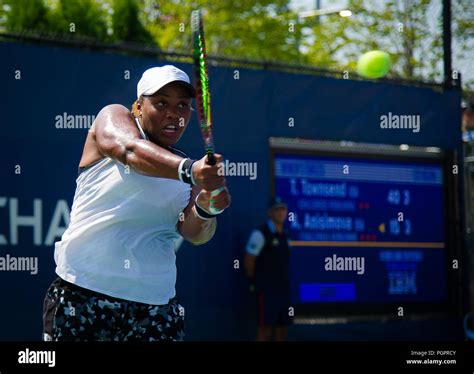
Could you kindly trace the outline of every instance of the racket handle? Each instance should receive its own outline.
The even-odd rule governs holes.
[[[209,208],[210,213],[214,214],[218,214],[222,212],[223,210],[216,209],[213,205],[213,201],[212,197],[216,196],[224,190],[224,187],[221,187],[217,189],[212,191],[211,194],[211,199],[210,203]]]
[[[213,166],[216,164],[216,159],[214,155],[214,153],[208,152],[207,154],[208,158],[207,160],[207,164]]]
[[[212,197],[214,197],[224,190],[224,186],[219,188],[211,192],[211,199],[210,203],[209,208],[210,213],[214,214],[218,214],[222,212],[223,210],[216,209],[213,205],[213,201]],[[212,166],[216,164],[216,160],[214,154],[215,153],[209,152],[207,154],[208,158],[207,163]]]

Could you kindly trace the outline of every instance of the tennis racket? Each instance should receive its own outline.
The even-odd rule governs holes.
[[[207,58],[206,51],[202,15],[200,10],[194,10],[191,14],[191,29],[193,37],[194,80],[194,84],[196,96],[196,110],[201,133],[204,141],[205,149],[207,156],[207,163],[210,165],[216,165],[212,128],[210,93],[208,69],[206,58]],[[222,212],[213,207],[212,198],[220,193],[223,189],[223,187],[211,192],[211,197],[210,212],[216,214]]]

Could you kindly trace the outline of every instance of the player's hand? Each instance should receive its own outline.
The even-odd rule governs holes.
[[[223,210],[229,207],[231,203],[231,196],[226,186],[224,186],[222,191],[217,195],[212,197],[212,201],[213,207],[217,210]],[[211,193],[213,191],[208,191],[203,189],[197,196],[197,201],[200,207],[201,207],[210,213]]]
[[[206,154],[202,159],[195,162],[192,167],[193,178],[197,186],[201,187],[204,190],[208,191],[212,191],[225,186],[225,179],[222,171],[219,173],[220,166],[218,165],[223,161],[223,157],[219,154],[215,154],[216,164],[212,166],[206,163],[208,158]]]

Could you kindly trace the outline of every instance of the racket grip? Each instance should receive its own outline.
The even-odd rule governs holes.
[[[211,199],[210,203],[209,208],[210,213],[214,214],[218,214],[222,212],[223,210],[216,209],[213,205],[213,201],[212,197],[216,196],[224,190],[224,187],[221,187],[217,189],[212,191],[211,194]]]
[[[216,164],[216,160],[214,154],[210,152],[208,153],[207,154],[208,157],[207,164],[213,166]]]

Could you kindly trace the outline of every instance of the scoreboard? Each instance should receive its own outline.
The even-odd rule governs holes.
[[[282,197],[287,203],[289,212],[287,226],[290,232],[290,283],[292,303],[327,311],[337,305],[346,311],[357,310],[354,305],[378,306],[400,305],[404,303],[437,305],[447,302],[449,295],[448,289],[445,190],[446,173],[442,153],[439,149],[414,149],[391,146],[308,142],[271,138],[273,193]]]

